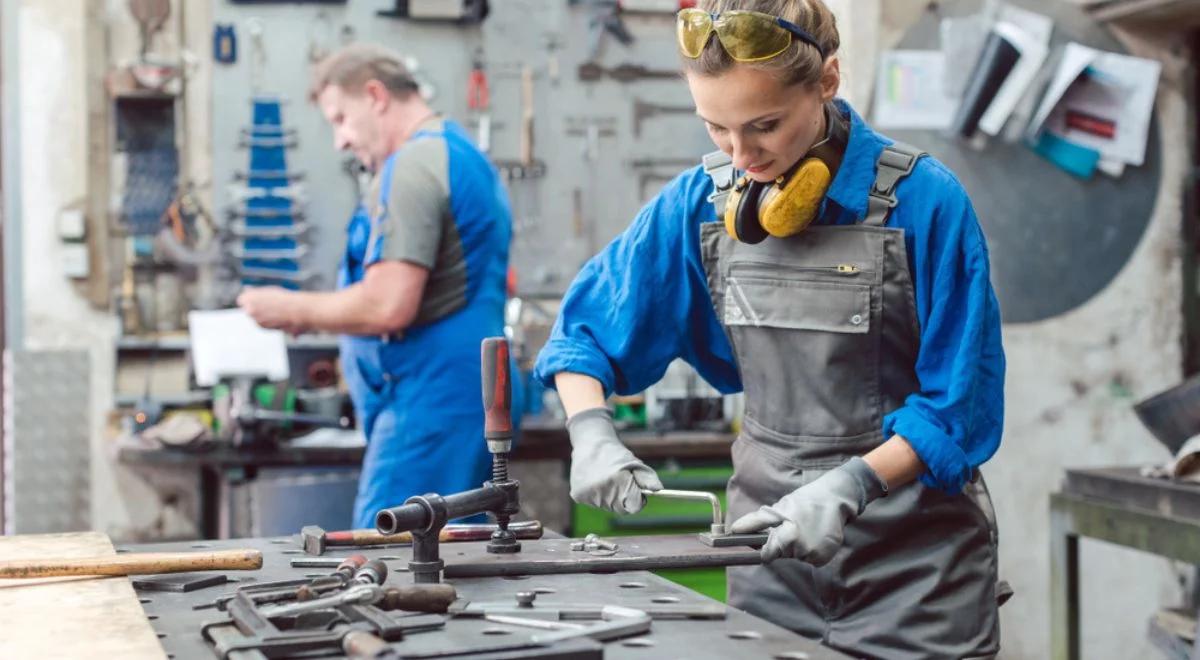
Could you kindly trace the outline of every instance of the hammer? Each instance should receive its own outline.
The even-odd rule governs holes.
[[[255,570],[262,567],[263,561],[261,551],[246,549],[209,552],[160,553],[144,553],[88,558],[76,558],[0,561],[0,579],[15,578],[37,578],[67,576],[117,576],[172,573],[211,570]]]
[[[301,531],[301,548],[309,555],[322,555],[327,547],[353,547],[394,544],[411,544],[413,540],[411,532],[387,535],[368,529],[328,532],[316,525],[304,526]],[[439,542],[484,541],[489,540],[497,527],[489,524],[452,524],[443,528],[439,536]],[[517,539],[538,539],[542,537],[543,527],[539,521],[510,522],[508,529],[515,534]]]

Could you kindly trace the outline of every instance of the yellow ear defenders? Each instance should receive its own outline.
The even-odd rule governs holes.
[[[803,231],[815,220],[823,199],[840,164],[847,140],[848,129],[842,116],[833,106],[826,105],[827,128],[825,138],[811,148],[804,158],[781,176],[768,183],[755,181],[746,176],[740,177],[730,191],[726,201],[724,217],[725,227],[730,236],[737,240],[753,244],[761,242],[769,235],[782,238],[795,235]]]

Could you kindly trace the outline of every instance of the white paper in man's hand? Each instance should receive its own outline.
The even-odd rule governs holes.
[[[289,372],[285,334],[279,330],[269,330],[261,327],[243,311],[237,308],[213,311],[192,311],[188,314],[193,369],[197,386],[213,386],[223,377],[245,376],[266,378],[275,381],[287,380]]]

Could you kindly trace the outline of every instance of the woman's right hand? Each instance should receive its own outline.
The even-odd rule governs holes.
[[[646,500],[641,489],[660,490],[663,486],[655,471],[634,456],[620,441],[613,424],[611,412],[604,406],[577,412],[566,421],[572,448],[572,460],[570,472],[570,494],[574,501],[619,513],[636,513],[644,507]]]

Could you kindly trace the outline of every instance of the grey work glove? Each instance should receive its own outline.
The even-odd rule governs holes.
[[[854,458],[785,496],[774,504],[742,516],[731,525],[731,532],[735,534],[755,533],[770,527],[768,539],[760,551],[764,564],[782,557],[798,559],[817,566],[827,564],[842,546],[845,526],[859,515],[871,501],[886,495],[886,485],[868,464],[860,456]]]
[[[640,489],[659,490],[664,488],[655,471],[638,459],[620,442],[613,424],[611,412],[606,408],[594,408],[577,413],[568,419],[567,427],[572,447],[572,458],[570,474],[570,495],[575,501],[619,513],[636,513],[643,508],[646,500]]]

